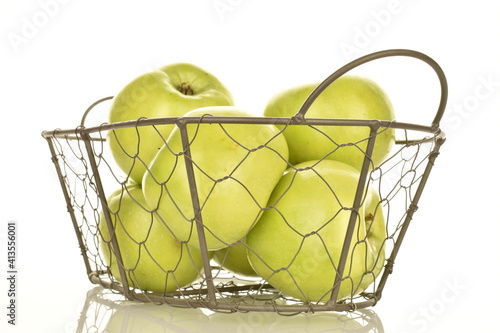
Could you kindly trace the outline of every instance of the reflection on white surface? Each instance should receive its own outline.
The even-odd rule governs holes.
[[[226,313],[214,312],[204,309],[178,308],[166,305],[159,305],[148,303],[139,303],[126,300],[123,296],[115,294],[101,287],[97,287],[89,291],[81,315],[76,333],[138,333],[145,332],[149,333],[164,332],[219,332],[281,332],[285,333],[334,332],[379,333],[384,332],[381,321],[374,311],[365,309],[347,313],[333,312],[304,313],[288,316],[268,312]]]

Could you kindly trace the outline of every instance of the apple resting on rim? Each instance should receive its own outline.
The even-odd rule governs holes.
[[[233,97],[227,88],[213,75],[199,67],[188,63],[175,63],[142,75],[136,78],[124,87],[114,99],[109,114],[109,123],[136,120],[142,118],[175,117],[181,116],[194,109],[207,106],[226,106],[233,105]],[[117,164],[134,182],[140,183],[148,165],[162,146],[175,125],[162,125],[155,127],[151,126],[122,128],[109,131],[107,139],[112,153]]]
[[[366,148],[370,134],[370,128],[365,126],[292,126],[287,127],[283,132],[289,145],[290,161],[292,165],[303,162],[325,158],[343,162],[361,170],[366,154]],[[367,119],[374,119],[391,121],[395,119],[393,108],[390,99],[378,84],[368,78],[350,75],[346,75],[339,78],[329,85],[317,98],[306,112],[305,117],[310,118]],[[264,115],[270,117],[291,117],[295,115],[309,96],[318,85],[317,83],[303,85],[284,90],[273,96],[268,103],[264,111]],[[376,134],[375,148],[371,157],[371,169],[380,165],[387,157],[395,143],[395,129],[381,127]]]

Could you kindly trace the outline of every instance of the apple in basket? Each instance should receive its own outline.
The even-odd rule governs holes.
[[[186,155],[187,151],[183,144],[179,127],[175,127],[164,146],[158,153],[145,174],[142,184],[145,197],[150,207],[157,209],[158,216],[173,232],[180,241],[187,241],[192,245],[200,248],[197,218],[201,218],[205,242],[208,250],[213,251],[226,247],[243,239],[258,219],[266,206],[270,195],[287,167],[288,149],[286,141],[276,126],[269,124],[235,124],[203,123],[202,118],[211,118],[216,122],[218,117],[231,117],[244,118],[252,115],[235,107],[222,107],[205,107],[185,113],[185,119],[193,117],[194,122],[186,125],[189,145],[190,157]],[[194,211],[191,189],[188,179],[186,159],[192,162],[196,189],[196,194],[201,212]]]
[[[203,69],[188,63],[177,63],[162,67],[157,70],[146,73],[136,78],[125,86],[114,98],[109,114],[109,123],[136,120],[140,118],[177,117],[187,112],[197,108],[206,106],[233,105],[233,99],[231,94],[225,86],[213,75]],[[147,166],[157,153],[175,125],[130,127],[109,131],[107,136],[112,154],[117,164],[133,181],[140,183]]]
[[[248,259],[247,252],[247,246],[245,241],[241,241],[234,244],[228,247],[218,250],[213,253],[213,258],[214,262],[230,272],[234,273],[241,276],[248,277],[258,277],[258,274],[254,270],[251,265]]]
[[[361,170],[363,163],[370,130],[367,126],[288,126],[283,132],[289,144],[290,163],[293,164],[325,158],[341,161],[351,165]],[[385,92],[374,82],[368,78],[351,75],[344,75],[333,82],[321,93],[306,112],[305,117],[310,118],[368,119],[391,120],[395,118],[391,102]],[[270,99],[264,111],[264,116],[275,117],[291,117],[295,115],[308,97],[319,84],[313,83],[290,88],[279,92]],[[394,145],[395,139],[394,129],[381,127],[377,133],[376,144],[372,156],[372,168],[378,166],[388,155]]]
[[[251,265],[258,274],[276,288],[285,294],[309,302],[325,302],[329,300],[333,289],[347,229],[350,219],[360,172],[345,163],[331,160],[304,162],[288,169],[276,187],[269,201],[269,209],[264,212],[261,218],[247,236],[248,254]],[[369,186],[365,193],[361,207],[357,211],[354,231],[351,241],[342,281],[337,299],[344,299],[358,294],[366,289],[375,279],[382,269],[385,259],[385,246],[386,232],[383,208],[376,190]]]
[[[100,240],[100,248],[111,273],[117,280],[122,281],[118,266],[118,262],[111,241],[112,237],[116,238],[129,285],[144,290],[161,293],[170,292],[190,284],[199,278],[203,267],[201,254],[200,250],[178,241],[161,221],[154,218],[154,214],[148,209],[141,187],[137,184],[126,186],[110,195],[107,202],[110,216],[113,227],[110,233],[103,210],[100,214],[99,222]]]

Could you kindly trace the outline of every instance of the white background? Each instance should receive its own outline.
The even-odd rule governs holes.
[[[74,332],[85,302],[86,293],[94,287],[86,278],[83,264],[45,141],[40,134],[42,130],[77,127],[84,109],[97,99],[117,93],[121,87],[136,76],[162,65],[180,61],[194,63],[212,72],[232,90],[238,106],[259,113],[273,93],[292,85],[319,81],[350,60],[370,52],[392,48],[408,48],[427,53],[443,67],[449,82],[448,108],[441,124],[448,138],[439,157],[381,301],[372,309],[381,319],[385,332],[498,332],[500,233],[498,155],[498,136],[500,96],[500,20],[500,2],[494,0],[446,1],[424,0],[331,1],[198,0],[182,1],[149,0],[137,1],[0,0],[0,7],[0,90],[0,144],[2,184],[0,188],[0,266],[2,270],[0,288],[0,330],[10,332]],[[365,69],[376,77],[392,97],[399,120],[430,122],[437,107],[436,80],[416,61],[384,62]],[[6,244],[6,223],[12,220],[18,223],[18,326],[7,325]],[[227,331],[242,331],[241,320],[249,320],[244,328],[254,333],[263,329],[254,317],[236,318]],[[297,326],[296,332],[335,330],[328,326],[314,325],[314,317],[307,328]]]

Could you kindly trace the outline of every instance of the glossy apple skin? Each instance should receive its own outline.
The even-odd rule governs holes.
[[[215,76],[201,68],[187,63],[177,63],[162,67],[157,70],[141,75],[130,82],[114,97],[109,114],[109,122],[112,123],[133,120],[137,120],[141,118],[178,117],[191,110],[205,106],[234,105],[233,98],[229,91]],[[118,129],[108,132],[107,137],[112,154],[118,166],[136,183],[140,183],[148,165],[162,146],[175,125],[161,125],[155,127],[149,126]]]
[[[350,218],[359,177],[358,171],[345,163],[330,160],[304,162],[288,169],[270,197],[269,209],[264,212],[260,220],[247,236],[248,252],[249,261],[256,272],[273,286],[287,295],[309,302],[325,302],[329,300],[333,289],[336,273]],[[338,299],[350,297],[361,292],[369,286],[380,272],[384,261],[384,244],[386,237],[385,220],[379,198],[373,189],[357,213],[356,223],[343,276],[345,280],[341,283]]]
[[[213,259],[218,265],[227,270],[238,275],[248,277],[257,277],[259,276],[254,270],[250,264],[247,255],[247,245],[243,242],[239,242],[231,246],[221,249],[214,252]]]
[[[209,251],[221,249],[243,239],[260,216],[275,186],[287,167],[288,149],[285,138],[280,134],[276,126],[264,124],[253,125],[243,124],[194,124],[187,125],[198,198],[200,205],[206,243]],[[188,241],[191,245],[200,247],[193,206],[181,139],[180,130],[176,126],[165,144],[151,164],[143,179],[143,190],[147,201],[151,207],[155,207],[158,213],[173,231],[179,240]],[[184,117],[214,117],[221,116],[248,117],[252,114],[233,107],[208,107],[189,112]]]
[[[117,280],[122,281],[119,271],[116,256],[111,253],[111,235],[115,235],[118,243],[124,266],[128,276],[128,283],[135,288],[160,293],[173,291],[190,284],[199,278],[202,271],[202,256],[200,250],[187,245],[179,243],[161,221],[157,220],[150,211],[144,198],[141,187],[137,185],[129,185],[125,188],[117,190],[107,200],[114,231],[114,233],[109,232],[103,211],[101,211],[99,224],[100,238],[100,248],[111,273]]]
[[[367,145],[367,139],[370,135],[369,127],[349,126],[316,126],[312,127],[300,125],[298,126],[288,126],[283,132],[289,144],[290,161],[292,165],[308,161],[325,158],[341,161],[361,170]],[[305,117],[310,118],[366,119],[395,120],[395,115],[391,102],[386,93],[374,82],[366,78],[346,74],[335,81],[322,92],[307,111]],[[270,99],[264,111],[264,116],[275,117],[292,117],[297,113],[302,105],[318,84],[306,84],[281,91]],[[376,145],[372,157],[372,168],[378,166],[388,155],[394,146],[395,138],[394,128],[381,128],[377,134]]]

